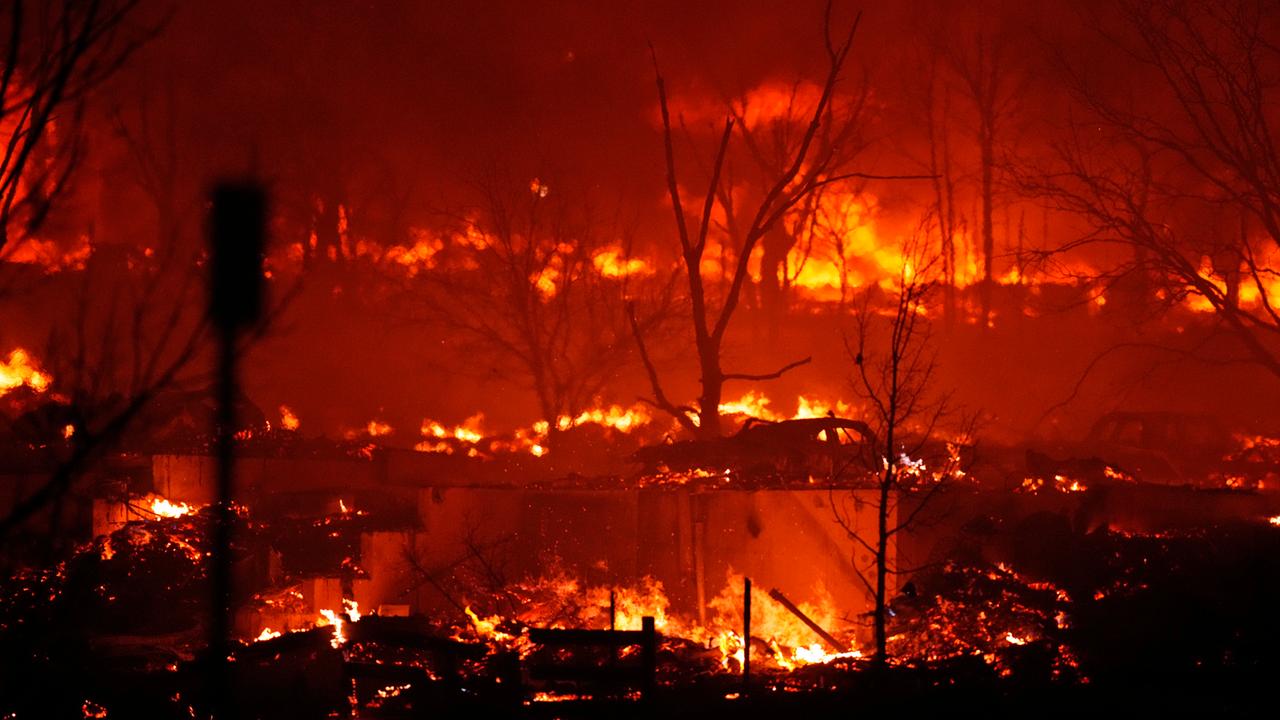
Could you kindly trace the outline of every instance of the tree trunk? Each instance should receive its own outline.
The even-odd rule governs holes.
[[[982,320],[982,328],[986,328],[990,322],[993,288],[993,264],[994,240],[992,214],[993,210],[994,129],[990,126],[993,118],[987,117],[988,113],[984,113],[980,135],[981,149],[982,216],[983,236]]]
[[[702,390],[699,402],[699,436],[703,439],[713,439],[721,436],[721,420],[719,408],[722,397],[723,375],[719,362],[719,349],[710,338],[699,351],[701,371],[701,384]]]
[[[876,666],[883,668],[887,661],[887,606],[886,595],[888,528],[888,499],[893,470],[892,463],[885,470],[884,480],[881,484],[879,495],[878,524],[876,552],[876,591],[874,621],[874,636],[875,648],[874,661]]]

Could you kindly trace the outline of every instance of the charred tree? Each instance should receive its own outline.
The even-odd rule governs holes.
[[[866,444],[861,458],[836,471],[836,477],[850,482],[869,477],[874,497],[875,527],[869,532],[858,527],[852,512],[833,502],[836,519],[856,544],[872,558],[869,566],[853,568],[874,600],[873,614],[874,663],[883,668],[888,658],[889,576],[910,571],[889,557],[894,537],[911,526],[933,497],[959,471],[959,452],[953,444],[944,455],[933,452],[940,426],[953,418],[949,395],[936,389],[937,352],[932,346],[927,310],[942,263],[942,256],[928,247],[929,228],[923,227],[904,244],[903,256],[908,259],[899,275],[897,292],[889,308],[875,308],[868,293],[856,317],[855,334],[846,340],[846,349],[852,365],[852,384],[872,410],[868,419],[875,440]],[[906,493],[916,494],[911,509],[900,513],[901,498]],[[957,435],[965,439],[973,428],[963,421]],[[927,453],[934,467],[928,468],[923,458]]]
[[[1146,89],[1144,104],[1135,107],[1124,89],[1102,87],[1083,69],[1065,63],[1062,71],[1084,116],[1055,147],[1053,162],[1020,169],[1019,179],[1026,191],[1085,222],[1087,231],[1050,249],[1050,255],[1068,255],[1086,247],[1115,246],[1127,251],[1126,260],[1096,271],[1091,279],[1103,292],[1138,287],[1146,292],[1143,303],[1170,311],[1193,298],[1237,344],[1215,343],[1213,362],[1251,361],[1280,378],[1280,307],[1276,305],[1274,253],[1280,248],[1280,154],[1274,134],[1277,59],[1265,18],[1268,4],[1244,0],[1213,7],[1173,2],[1123,3],[1117,9],[1118,20],[1098,30],[1118,57],[1139,59],[1139,69],[1131,80]]]
[[[84,149],[83,127],[88,98],[128,60],[132,53],[159,30],[133,26],[140,0],[63,0],[35,3],[12,0],[0,19],[0,124],[7,134],[0,157],[0,250],[39,230],[52,209],[68,193],[72,177],[83,161]]]
[[[702,438],[715,438],[722,434],[720,409],[724,384],[732,380],[769,380],[808,362],[809,358],[800,359],[770,373],[750,374],[725,371],[722,365],[722,352],[725,336],[749,278],[748,264],[756,248],[793,208],[821,186],[864,175],[856,173],[840,174],[835,172],[835,148],[822,148],[818,140],[852,47],[860,16],[851,23],[842,37],[834,37],[829,4],[823,25],[828,67],[817,102],[795,147],[758,202],[748,214],[750,221],[744,224],[732,272],[718,311],[713,310],[702,268],[714,210],[722,190],[722,173],[738,121],[731,112],[724,122],[697,224],[689,225],[677,172],[671,116],[665,81],[654,58],[657,89],[663,125],[668,191],[672,204],[691,313],[695,352],[700,373],[701,390],[695,406],[677,406],[667,398],[633,315],[634,335],[653,388],[652,404],[677,419],[686,430]]]

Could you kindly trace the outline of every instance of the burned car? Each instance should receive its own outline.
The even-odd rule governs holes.
[[[874,435],[866,423],[856,420],[830,417],[769,422],[753,419],[734,435],[715,439],[674,441],[640,448],[629,457],[647,474],[666,472],[678,473],[708,469],[750,477],[766,475],[807,479],[811,476],[830,477],[832,473],[856,460],[866,443],[874,441]]]
[[[1042,450],[1028,449],[1026,456],[1028,474],[1040,478],[1067,477],[1094,483],[1129,480],[1147,483],[1175,485],[1250,486],[1249,478],[1260,477],[1271,470],[1256,458],[1238,457],[1239,443],[1227,429],[1211,417],[1167,412],[1131,412],[1117,411],[1101,416],[1081,442]]]

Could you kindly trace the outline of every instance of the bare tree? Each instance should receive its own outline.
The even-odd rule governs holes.
[[[130,24],[141,0],[53,0],[29,5],[21,0],[11,0],[0,23],[5,45],[0,46],[3,66],[0,70],[0,137],[5,145],[0,160],[0,248],[37,230],[69,186],[69,180],[84,156],[82,124],[89,95],[125,63],[134,50],[153,35],[157,29],[137,29]]]
[[[716,195],[726,219],[722,228],[736,256],[746,244],[741,234],[745,218],[736,217],[735,194],[742,192],[759,200],[785,171],[805,137],[804,133],[812,116],[812,105],[817,99],[817,89],[806,83],[792,84],[784,105],[775,118],[753,107],[747,96],[727,104],[742,141],[741,145],[754,168],[752,181],[735,182],[732,155],[728,159]],[[808,193],[761,237],[759,307],[765,317],[771,337],[776,340],[787,309],[788,293],[817,244],[842,243],[844,233],[818,227],[825,218],[823,201],[830,186],[823,185]],[[826,158],[829,174],[848,167],[872,142],[865,132],[870,84],[864,80],[855,89],[829,100],[810,151],[814,157]]]
[[[958,96],[968,100],[973,112],[973,133],[979,156],[978,215],[982,233],[981,326],[986,327],[990,319],[994,274],[994,214],[999,182],[997,152],[1018,108],[1018,102],[1027,80],[1026,74],[1017,66],[1018,55],[1010,28],[994,25],[989,18],[998,17],[979,10],[975,18],[956,17],[942,22],[934,29],[931,43],[954,79]],[[950,156],[946,114],[952,109],[947,101],[952,82],[931,69],[929,83],[929,121],[931,166],[935,175],[942,171],[946,178],[934,187],[943,214],[939,217],[942,237],[955,239],[956,223],[949,168]],[[934,102],[939,89],[943,95],[943,115],[936,120]]]
[[[1054,165],[1022,169],[1019,179],[1027,190],[1085,221],[1088,231],[1054,249],[1055,253],[1071,253],[1093,245],[1129,249],[1127,257],[1093,277],[1106,289],[1128,284],[1142,288],[1142,302],[1170,307],[1197,296],[1244,352],[1243,356],[1280,377],[1280,314],[1275,295],[1280,277],[1280,153],[1271,129],[1275,121],[1280,57],[1266,3],[1247,0],[1210,5],[1167,1],[1151,3],[1127,2],[1116,8],[1121,21],[1100,29],[1119,55],[1139,61],[1130,82],[1144,87],[1140,104],[1124,90],[1102,87],[1089,78],[1087,69],[1064,67],[1077,101],[1086,113],[1057,146]]]
[[[929,243],[930,227],[923,223],[918,231],[903,243],[903,257],[907,259],[898,277],[898,291],[889,308],[873,307],[869,292],[857,313],[855,334],[846,340],[846,349],[853,366],[853,387],[869,408],[868,423],[876,440],[864,447],[865,452],[836,473],[848,481],[860,476],[871,477],[875,526],[870,532],[858,527],[853,510],[833,501],[836,520],[871,558],[869,565],[854,568],[874,599],[873,624],[876,663],[882,665],[887,661],[888,576],[905,571],[890,557],[894,538],[911,526],[936,492],[959,470],[959,449],[953,445],[944,452],[936,452],[939,425],[951,418],[950,396],[934,387],[938,356],[932,344],[928,315],[943,257]],[[909,506],[902,501],[908,493],[913,495]],[[972,430],[966,425],[959,431],[962,436]]]
[[[722,366],[722,350],[725,336],[749,278],[748,264],[755,250],[793,208],[824,186],[855,178],[866,179],[877,177],[864,173],[839,171],[838,165],[843,157],[840,142],[822,143],[822,128],[832,120],[830,114],[861,16],[854,19],[842,35],[835,35],[829,2],[824,19],[824,44],[828,61],[826,74],[811,114],[794,144],[786,143],[788,149],[758,203],[742,214],[728,208],[728,218],[749,218],[741,227],[736,259],[718,310],[713,310],[702,268],[716,203],[723,202],[722,174],[735,131],[743,132],[734,111],[728,112],[710,171],[710,177],[698,220],[692,226],[686,214],[676,166],[672,124],[665,81],[654,57],[656,82],[663,126],[668,190],[674,213],[690,304],[692,327],[700,375],[701,392],[695,406],[674,404],[667,395],[637,325],[633,331],[654,392],[650,403],[677,419],[688,432],[704,438],[718,437],[722,432],[719,408],[724,384],[729,381],[775,379],[788,371],[809,362],[810,358],[799,359],[771,372],[755,373],[727,372]]]
[[[488,181],[482,189],[483,200],[479,212],[461,219],[458,228],[442,238],[434,269],[419,276],[428,316],[462,335],[473,353],[521,372],[536,400],[540,416],[548,425],[553,450],[560,418],[577,416],[601,395],[632,351],[624,303],[647,292],[640,285],[643,278],[626,242],[620,245],[612,224],[598,220],[584,203],[572,203],[564,191],[537,180],[524,183]],[[655,312],[644,326],[650,330],[662,317]]]

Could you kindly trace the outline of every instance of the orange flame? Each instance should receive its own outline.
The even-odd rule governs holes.
[[[17,348],[10,352],[6,361],[0,363],[0,396],[18,387],[25,386],[37,392],[43,392],[47,390],[52,381],[51,377],[40,370],[39,365],[25,349]]]
[[[149,498],[148,508],[150,512],[158,517],[169,518],[176,518],[185,516],[190,514],[197,509],[196,507],[184,502],[173,502],[161,496],[154,495]]]

